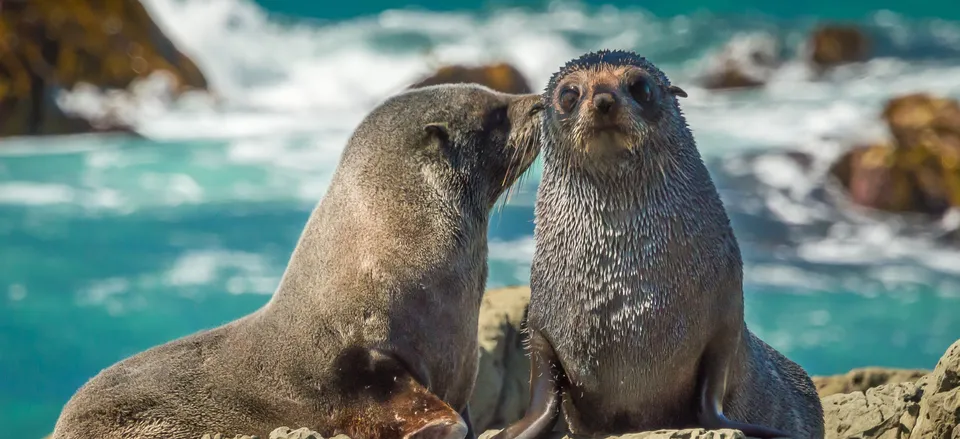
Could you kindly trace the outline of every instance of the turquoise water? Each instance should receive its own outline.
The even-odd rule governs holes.
[[[159,343],[235,319],[265,303],[276,286],[309,211],[325,191],[341,149],[354,126],[374,104],[427,72],[431,63],[506,60],[518,66],[538,89],[561,63],[583,52],[604,47],[632,48],[651,58],[691,94],[682,104],[730,213],[744,253],[747,321],[759,335],[815,374],[840,373],[857,366],[931,367],[960,332],[960,251],[936,238],[952,223],[921,226],[898,219],[855,214],[839,208],[822,189],[824,168],[850,135],[876,133],[878,108],[892,95],[925,89],[960,98],[960,8],[948,2],[792,2],[776,4],[757,1],[614,3],[618,8],[579,3],[423,1],[408,9],[371,1],[325,5],[289,0],[150,0],[145,3],[171,37],[203,67],[221,100],[214,102],[194,96],[169,106],[146,86],[125,114],[149,139],[97,136],[7,140],[0,143],[0,428],[11,435],[36,438],[50,431],[62,405],[86,379],[118,360]],[[706,55],[741,31],[765,31],[782,37],[792,52],[817,17],[857,21],[876,37],[879,58],[863,66],[842,70],[827,81],[810,82],[797,62],[788,62],[765,90],[736,94],[709,94],[692,83]],[[491,221],[490,287],[526,284],[532,252],[532,206],[540,165],[514,196],[500,206]],[[776,155],[746,160],[746,154],[801,149],[813,156],[809,172]],[[78,106],[96,109],[96,100],[78,93]]]

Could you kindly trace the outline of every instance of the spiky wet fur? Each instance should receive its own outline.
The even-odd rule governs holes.
[[[797,365],[753,336],[743,321],[742,258],[726,212],[665,75],[649,61],[625,51],[599,51],[571,61],[552,77],[544,93],[543,148],[544,168],[536,202],[535,236],[537,245],[532,265],[528,328],[541,332],[554,347],[568,381],[563,406],[570,431],[583,434],[609,434],[697,425],[695,388],[702,359],[709,348],[735,350],[727,382],[724,411],[730,419],[782,429],[798,438],[823,438],[822,406],[809,376]],[[660,116],[651,121],[636,117],[629,138],[633,144],[617,152],[617,159],[596,159],[585,147],[585,140],[575,117],[561,123],[555,93],[567,74],[633,65],[646,71],[660,89]],[[720,342],[717,334],[732,334]]]

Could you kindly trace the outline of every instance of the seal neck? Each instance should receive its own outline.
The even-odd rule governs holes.
[[[641,163],[634,169],[603,172],[570,162],[562,149],[548,139],[544,146],[544,171],[537,198],[535,234],[538,246],[533,260],[531,283],[535,294],[571,294],[587,301],[613,294],[608,284],[592,282],[598,275],[611,282],[641,285],[653,295],[678,297],[701,294],[700,282],[721,282],[716,279],[694,279],[695,274],[686,267],[696,264],[724,270],[704,269],[702,273],[724,272],[724,284],[736,289],[740,281],[740,252],[718,193],[701,158],[693,147],[672,157],[670,166],[649,166],[651,162]],[[582,274],[585,269],[594,275]]]
[[[396,291],[422,290],[428,303],[434,294],[446,293],[446,299],[453,303],[461,299],[448,296],[455,288],[440,288],[445,282],[447,286],[464,283],[463,273],[481,272],[475,268],[485,265],[487,215],[455,209],[442,201],[439,194],[412,186],[406,190],[400,200],[396,188],[376,187],[376,180],[363,175],[344,174],[335,177],[328,192],[311,214],[276,292],[268,305],[286,313],[299,313],[303,309],[337,309],[343,296],[363,293],[372,295]],[[306,307],[302,304],[308,301],[338,304],[330,306]],[[467,283],[477,283],[477,279],[466,279]],[[486,280],[484,270],[481,282]]]

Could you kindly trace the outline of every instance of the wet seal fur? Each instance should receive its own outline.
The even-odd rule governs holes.
[[[797,439],[823,438],[823,410],[813,383],[804,370],[751,333],[744,323],[741,254],[720,197],[701,158],[676,98],[687,95],[650,62],[628,51],[599,51],[571,61],[552,77],[544,94],[542,158],[545,164],[537,196],[535,228],[536,248],[531,270],[531,298],[527,323],[531,361],[531,400],[524,417],[498,434],[497,439],[534,439],[546,437],[563,412],[571,433],[602,435],[677,428],[739,429],[749,436],[764,438],[787,436]]]
[[[196,439],[207,433],[268,435],[277,425],[303,425],[329,438],[342,433],[354,439],[461,439],[469,433],[468,401],[475,382],[478,360],[478,315],[487,275],[487,228],[491,208],[539,153],[539,95],[505,95],[479,85],[437,85],[402,93],[385,101],[364,118],[349,140],[328,191],[312,213],[289,262],[277,291],[264,307],[231,323],[158,346],[117,363],[91,379],[67,403],[56,425],[53,439]]]

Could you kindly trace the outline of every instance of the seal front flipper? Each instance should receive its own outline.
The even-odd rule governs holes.
[[[476,439],[476,433],[472,423],[469,404],[468,403],[460,413],[461,418],[467,427],[466,439]]]
[[[464,439],[468,431],[467,425],[456,410],[427,389],[415,376],[408,365],[388,351],[355,346],[344,350],[335,361],[334,367],[337,371],[336,389],[345,403],[334,415],[337,433],[343,433],[355,439]]]
[[[563,373],[555,352],[552,346],[538,331],[530,330],[529,351],[531,355],[530,398],[524,417],[501,431],[491,439],[542,439],[549,435],[560,414],[561,390],[559,383]]]
[[[726,384],[729,368],[734,357],[737,353],[737,349],[710,349],[715,346],[722,347],[739,346],[739,342],[713,341],[702,358],[698,376],[698,397],[697,418],[702,427],[710,429],[732,429],[739,430],[749,437],[762,439],[785,438],[791,438],[790,434],[771,427],[734,421],[726,417],[723,412],[723,399],[726,392]]]

